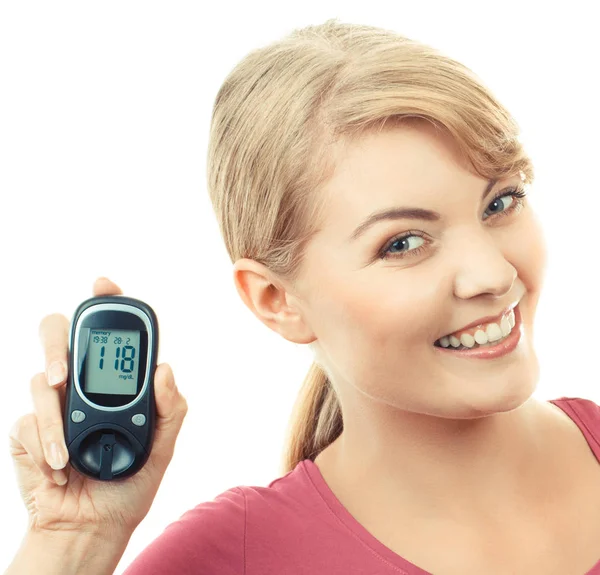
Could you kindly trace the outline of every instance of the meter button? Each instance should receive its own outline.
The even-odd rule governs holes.
[[[71,418],[74,423],[79,423],[85,420],[86,416],[87,415],[83,412],[79,410],[74,410],[71,414]]]
[[[132,423],[138,426],[142,426],[146,423],[146,419],[145,415],[141,414],[136,414],[131,418]]]

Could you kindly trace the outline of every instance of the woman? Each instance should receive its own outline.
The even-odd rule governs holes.
[[[291,342],[310,345],[316,359],[306,379],[291,422],[281,475],[266,487],[237,486],[187,512],[150,544],[124,573],[130,575],[198,573],[218,575],[327,574],[600,574],[600,443],[600,407],[588,400],[567,397],[544,403],[531,397],[540,374],[533,344],[533,322],[543,280],[545,257],[543,235],[526,197],[534,168],[519,141],[517,123],[469,69],[432,49],[386,30],[331,21],[296,31],[280,41],[250,53],[228,76],[216,97],[210,137],[208,165],[210,195],[234,269],[234,281],[240,297],[259,320]],[[87,571],[108,573],[117,563],[132,531],[146,514],[168,462],[186,407],[179,393],[166,400],[165,385],[173,375],[161,365],[157,398],[164,434],[155,457],[136,477],[102,491],[69,468],[66,486],[45,484],[44,499],[63,497],[73,505],[72,513],[49,513],[37,496],[32,517],[45,517],[31,529],[9,573],[28,573],[44,553],[76,549],[68,568],[82,566],[83,556],[102,542],[105,551],[88,558]],[[40,446],[45,436],[24,444],[18,431],[13,446],[23,462],[32,460],[51,477]],[[65,342],[65,319],[42,323],[44,339]],[[22,471],[20,482],[25,500],[42,487]],[[33,387],[34,396],[50,391],[42,373]],[[97,284],[95,293],[120,293],[117,285]],[[125,512],[115,502],[126,493],[132,502]],[[31,420],[18,429],[33,429]],[[92,504],[98,513],[83,513]]]

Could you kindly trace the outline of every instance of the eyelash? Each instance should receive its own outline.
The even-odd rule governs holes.
[[[516,199],[507,210],[494,214],[490,217],[497,215],[501,217],[512,214],[514,212],[521,209],[524,204],[524,199],[527,194],[522,186],[517,186],[500,191],[490,202],[490,204],[506,196],[511,196]],[[406,257],[410,257],[418,255],[426,248],[426,244],[415,249],[397,254],[388,256],[388,252],[392,245],[399,241],[413,236],[424,237],[421,233],[414,231],[409,231],[390,240],[379,253],[378,257],[385,260],[392,259],[401,259]]]

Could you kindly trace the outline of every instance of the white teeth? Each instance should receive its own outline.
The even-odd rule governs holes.
[[[480,329],[475,332],[474,337],[475,341],[480,345],[488,343],[488,337],[485,331],[484,331]]]
[[[515,325],[516,321],[515,317],[514,310],[511,310],[511,312],[508,316],[508,318],[510,325],[511,330]]]
[[[461,335],[460,340],[463,346],[470,348],[472,348],[475,344],[475,339],[469,334],[466,333]]]
[[[506,316],[502,318],[501,322],[500,327],[502,334],[503,337],[507,336],[510,332],[514,324],[514,322],[512,327],[509,319]],[[514,319],[514,314],[512,314],[512,315]]]
[[[497,341],[503,337],[501,329],[497,323],[492,323],[488,325],[486,332],[487,338],[489,342]]]
[[[444,336],[438,340],[440,346],[446,348],[450,346],[457,348],[461,345],[467,348],[472,348],[475,344],[484,345],[497,341],[509,335],[516,322],[513,308],[507,315],[502,317],[500,324],[494,323],[488,324],[484,331],[483,329],[478,329],[473,336],[467,333],[461,334],[460,339],[453,334]]]

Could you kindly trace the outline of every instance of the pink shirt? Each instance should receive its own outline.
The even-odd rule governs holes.
[[[305,459],[285,475],[272,481],[268,486],[242,486],[234,487],[184,513],[178,520],[171,524],[136,558],[122,575],[427,575],[431,574],[403,558],[384,545],[372,535],[347,511],[329,488],[316,465],[309,459]],[[552,402],[568,414],[581,430],[596,457],[600,460],[600,406],[587,399],[563,397]],[[585,575],[600,575],[600,545],[597,564]]]

